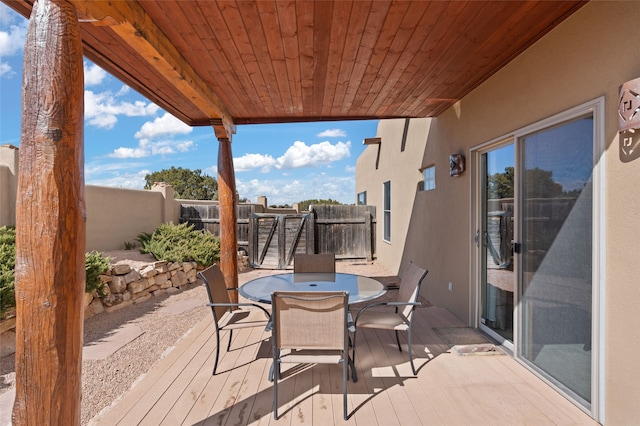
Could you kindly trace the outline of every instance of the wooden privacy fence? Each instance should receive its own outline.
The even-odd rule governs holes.
[[[310,207],[309,212],[297,214],[285,213],[256,213],[256,205],[240,204],[238,208],[237,221],[238,246],[248,253],[250,262],[254,268],[279,269],[288,269],[293,267],[293,259],[296,253],[334,253],[337,259],[363,259],[371,262],[375,255],[375,236],[376,213],[375,206],[315,205]],[[193,223],[196,229],[205,229],[219,237],[219,214],[217,205],[181,204],[181,222]]]

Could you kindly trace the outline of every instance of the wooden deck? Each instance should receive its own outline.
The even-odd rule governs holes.
[[[465,325],[443,308],[431,307],[418,309],[414,338],[414,351],[418,376],[412,376],[406,351],[398,352],[392,332],[366,330],[359,332],[356,359],[359,382],[348,382],[349,420],[345,422],[342,417],[342,396],[341,367],[331,365],[303,366],[282,374],[284,378],[279,388],[279,421],[274,421],[272,411],[272,386],[267,377],[271,361],[269,335],[260,329],[244,330],[235,333],[231,352],[221,351],[221,360],[216,377],[211,375],[215,353],[213,320],[207,318],[196,326],[185,338],[119,401],[90,422],[96,425],[200,425],[295,424],[426,425],[514,425],[518,424],[553,425],[597,424],[587,415],[507,355],[481,355],[461,356],[452,351],[433,328]],[[223,342],[225,346],[228,336],[224,333]]]

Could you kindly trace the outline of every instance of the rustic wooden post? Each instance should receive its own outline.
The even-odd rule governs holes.
[[[237,253],[238,246],[237,233],[236,188],[230,134],[228,138],[224,138],[218,137],[219,144],[218,159],[218,186],[220,222],[220,267],[224,277],[227,288],[238,288]],[[232,291],[230,297],[232,302],[238,302],[238,295],[237,291]]]
[[[75,8],[64,0],[37,0],[33,7],[24,50],[22,124],[18,194],[16,206],[16,270],[15,277],[17,312],[16,335],[16,394],[12,419],[14,425],[80,424],[81,377],[83,330],[83,296],[85,284],[84,254],[85,250],[85,213],[83,171],[83,70],[82,47]]]

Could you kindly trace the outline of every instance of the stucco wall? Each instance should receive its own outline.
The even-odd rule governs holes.
[[[420,182],[422,181],[422,157],[429,132],[431,119],[410,119],[403,151],[401,149],[405,126],[405,119],[384,120],[378,127],[377,135],[382,141],[380,145],[369,145],[357,160],[356,193],[367,191],[367,205],[377,205],[376,251],[378,260],[396,274],[406,262],[413,261],[428,269],[429,265],[419,261],[425,259],[409,251],[404,251],[403,247]],[[383,182],[391,180],[391,241],[383,241],[384,232],[383,197]],[[379,169],[375,169],[378,153],[379,148]]]
[[[424,292],[431,302],[448,308],[460,318],[471,323],[470,251],[474,240],[474,231],[470,226],[473,209],[471,203],[472,169],[455,178],[447,176],[449,154],[461,151],[469,158],[471,148],[510,134],[516,130],[600,97],[605,99],[604,153],[597,160],[604,170],[603,224],[607,241],[598,249],[607,262],[600,279],[601,293],[593,298],[606,301],[603,323],[606,406],[604,423],[615,425],[635,424],[640,416],[640,370],[637,366],[637,355],[640,351],[640,341],[637,337],[640,329],[640,261],[640,159],[624,163],[620,159],[617,117],[619,85],[640,76],[640,52],[633,36],[626,29],[633,28],[640,20],[640,2],[591,1],[581,9],[455,105],[432,122],[419,167],[436,164],[436,191],[416,192],[414,198],[407,197],[400,208],[394,207],[393,214],[391,245],[378,241],[378,254],[380,261],[393,268],[410,258],[416,258],[430,270]],[[411,159],[380,156],[380,170],[375,173],[369,169],[375,162],[374,147],[369,147],[357,163],[357,192],[366,190],[371,204],[381,206],[381,182],[391,178],[393,191],[406,179],[406,187],[414,187],[415,181],[405,169],[416,169]],[[395,121],[382,121],[377,132],[392,149],[399,150],[399,137],[402,133]],[[407,221],[412,232],[400,235],[398,230],[406,228]],[[448,290],[448,282],[452,282],[452,291]],[[398,199],[405,196],[392,192]]]
[[[160,192],[152,191],[131,190],[87,185],[85,189],[87,212],[87,234],[86,250],[110,250],[123,249],[125,241],[133,243],[138,235],[144,232],[151,233],[163,222],[164,198]]]
[[[15,207],[17,187],[18,163],[18,149],[11,145],[2,145],[0,148],[0,226],[11,225],[15,225]]]

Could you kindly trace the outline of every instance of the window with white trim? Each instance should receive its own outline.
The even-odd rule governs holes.
[[[390,230],[391,222],[391,181],[386,181],[383,185],[383,240],[390,243],[391,228]]]
[[[433,165],[423,169],[423,190],[425,191],[434,190],[436,186],[435,177],[435,165]]]

